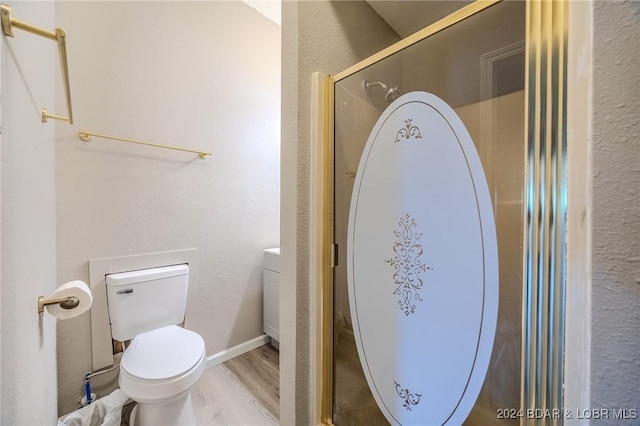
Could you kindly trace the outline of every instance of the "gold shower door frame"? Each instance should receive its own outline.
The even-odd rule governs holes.
[[[527,0],[526,11],[525,140],[525,156],[523,262],[521,404],[519,408],[523,414],[519,420],[521,424],[563,424],[563,418],[537,418],[525,414],[563,408],[564,319],[565,309],[566,155],[566,79],[568,12],[568,0]],[[334,160],[334,92],[336,83],[349,76],[492,6],[502,0],[478,0],[335,75],[325,77],[323,82],[322,157],[322,249],[317,260],[321,267],[321,342],[322,372],[321,418],[324,425],[333,425],[333,274],[334,250],[333,232]]]

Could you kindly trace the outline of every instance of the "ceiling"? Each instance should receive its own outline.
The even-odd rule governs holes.
[[[241,0],[246,4],[253,8],[261,14],[275,23],[279,26],[281,26],[281,0]]]
[[[473,1],[447,0],[404,0],[400,1],[384,0],[366,0],[369,4],[387,23],[401,38],[405,37],[444,17],[466,5]]]

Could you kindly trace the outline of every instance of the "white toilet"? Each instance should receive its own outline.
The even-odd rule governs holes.
[[[195,414],[192,406],[190,390],[203,373],[206,362],[205,344],[201,336],[177,325],[184,321],[186,305],[189,268],[185,264],[106,275],[108,306],[113,339],[124,342],[133,339],[123,354],[120,365],[119,383],[121,390],[137,403],[131,416],[130,424],[135,426],[160,425],[195,425]]]

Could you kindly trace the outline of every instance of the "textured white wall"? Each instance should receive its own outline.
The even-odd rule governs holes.
[[[200,249],[198,302],[188,324],[204,337],[208,356],[251,339],[262,334],[262,249],[279,245],[280,28],[241,2],[56,2],[56,24],[67,31],[76,124],[58,128],[56,162],[58,253],[58,282],[74,279],[88,280],[88,259],[132,255],[189,248]],[[58,324],[59,412],[71,411],[82,394],[82,374],[91,367],[89,314]],[[77,138],[81,129],[213,152],[213,156],[203,161],[196,155],[98,139],[86,144]],[[93,381],[96,390],[106,392],[115,382],[116,374]]]
[[[281,365],[295,366],[295,368],[281,368],[280,420],[283,425],[310,424],[318,420],[310,418],[310,355],[309,326],[310,289],[309,218],[310,194],[311,74],[317,71],[329,74],[338,72],[397,41],[398,37],[378,15],[365,2],[324,1],[283,2],[282,89],[282,124],[281,251],[280,358]]]
[[[593,75],[593,224],[592,264],[593,270],[591,338],[591,408],[618,408],[637,409],[640,416],[640,275],[640,119],[640,2],[633,1],[617,2],[599,2],[594,2]],[[608,424],[621,424],[611,418]],[[627,424],[637,424],[637,419]]]
[[[50,41],[16,29],[14,38],[2,37],[2,133],[1,160],[2,164],[1,211],[2,260],[1,265],[1,311],[0,330],[2,355],[0,387],[2,411],[0,421],[1,425],[54,425],[57,417],[56,354],[56,319],[46,313],[39,315],[36,308],[38,295],[48,296],[56,287],[55,163],[54,130],[56,126],[55,122],[41,123],[39,110],[45,105],[50,111],[54,110],[54,77],[58,71],[56,61],[56,45]],[[14,18],[51,30],[54,28],[54,2],[9,2]]]

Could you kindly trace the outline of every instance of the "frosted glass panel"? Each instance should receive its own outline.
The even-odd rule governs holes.
[[[465,425],[518,424],[517,420],[497,419],[498,409],[519,408],[522,280],[524,149],[524,56],[525,2],[502,2],[488,9],[338,82],[335,86],[335,210],[334,239],[339,247],[338,265],[334,270],[334,381],[333,420],[336,425],[417,424],[413,421],[386,417],[378,407],[356,348],[358,325],[349,299],[347,239],[350,207],[353,201],[357,172],[366,143],[378,119],[389,106],[390,94],[395,90],[399,96],[416,91],[430,92],[452,107],[470,134],[486,175],[496,228],[498,257],[499,306],[494,341],[486,375],[476,402]],[[414,393],[413,389],[398,382],[400,394],[405,390],[408,404],[413,412],[418,405],[411,404],[409,394]],[[388,156],[387,167],[397,169],[407,169],[406,161],[395,162]],[[400,206],[415,196],[399,193],[395,204]],[[397,391],[393,385],[388,392],[392,397]],[[415,221],[421,227],[425,220]],[[402,222],[399,214],[395,225]],[[363,85],[365,80],[375,84]]]

